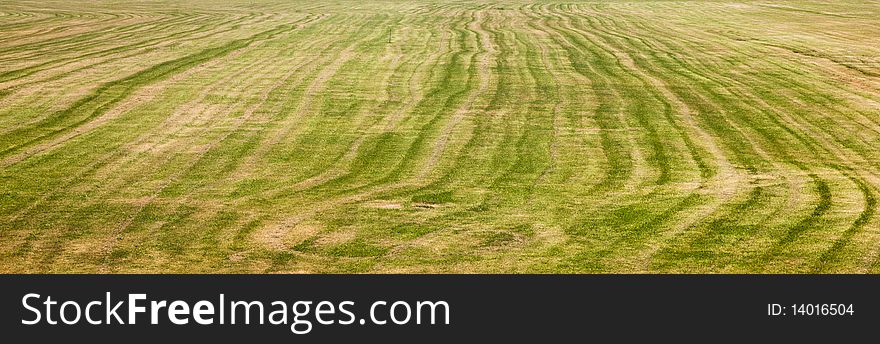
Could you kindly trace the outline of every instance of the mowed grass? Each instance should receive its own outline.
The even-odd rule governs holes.
[[[477,272],[534,273],[677,272],[692,273],[880,273],[880,221],[876,210],[880,189],[880,3],[869,1],[596,1],[581,2],[389,1],[205,1],[178,2],[4,1],[0,11],[0,273],[254,272],[277,273]]]

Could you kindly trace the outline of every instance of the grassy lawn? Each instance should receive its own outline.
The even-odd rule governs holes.
[[[13,1],[0,2],[0,273],[254,272],[277,273],[526,273],[684,272],[689,273],[880,273],[880,224],[876,204],[880,193],[880,3],[871,1],[593,1],[582,2],[386,1]]]

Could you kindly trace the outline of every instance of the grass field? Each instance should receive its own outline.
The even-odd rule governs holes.
[[[880,28],[880,1],[593,1],[589,2],[357,1],[300,2],[228,1],[13,1],[0,2],[0,272],[223,272],[418,272],[526,272],[549,273],[592,272],[825,272],[880,273]]]

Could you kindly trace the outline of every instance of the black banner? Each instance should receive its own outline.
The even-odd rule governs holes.
[[[871,334],[880,322],[880,277],[862,275],[441,275],[0,275],[0,328],[6,338],[30,339],[36,342],[79,339],[94,342],[190,340],[221,342],[263,341],[304,342],[450,342],[454,341],[527,342],[557,340],[588,342],[598,340],[750,340],[842,339]]]

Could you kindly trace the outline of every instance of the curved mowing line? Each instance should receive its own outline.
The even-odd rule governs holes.
[[[466,68],[464,56],[470,52],[461,48],[451,54],[450,61],[441,72],[439,84],[435,86],[429,97],[422,99],[419,106],[415,107],[417,113],[413,114],[415,119],[429,114],[433,114],[427,122],[421,125],[416,138],[410,142],[402,159],[397,159],[398,163],[387,173],[381,178],[360,186],[339,190],[335,190],[335,185],[348,179],[346,175],[313,188],[312,192],[338,197],[346,194],[350,195],[340,198],[333,198],[324,201],[305,214],[288,219],[285,223],[292,221],[300,221],[305,217],[311,216],[340,204],[356,201],[374,194],[406,186],[390,184],[399,179],[410,165],[416,163],[415,159],[419,156],[418,152],[424,149],[423,144],[429,135],[441,122],[443,115],[451,112],[467,95],[473,87],[474,77],[476,70],[476,60],[479,54],[472,53]],[[460,47],[466,47],[467,29],[461,29],[461,26],[454,26],[452,30],[458,33]],[[461,89],[457,90],[453,85],[459,85],[456,81],[461,74],[468,76]],[[293,257],[287,255],[281,262],[287,261]],[[376,187],[380,187],[369,192],[368,189]],[[471,21],[477,20],[471,15]]]
[[[772,249],[771,252],[776,252],[780,247],[784,246],[793,241],[801,234],[815,225],[821,216],[825,214],[830,206],[831,198],[830,191],[826,183],[820,179],[814,174],[810,174],[816,184],[816,189],[820,196],[820,202],[810,216],[802,220],[791,228],[784,238],[777,244],[777,248]],[[810,142],[801,135],[795,135],[789,128],[788,132],[797,138],[805,145],[809,147],[815,147],[813,142]],[[785,126],[775,118],[774,123],[780,126]],[[802,164],[800,169],[805,169]],[[788,155],[786,152],[782,154]]]
[[[15,79],[20,79],[41,71],[49,69],[53,65],[57,65],[64,61],[79,60],[91,57],[98,57],[129,50],[156,42],[186,34],[200,31],[208,25],[204,25],[197,28],[152,39],[144,40],[130,44],[119,46],[112,46],[111,48],[85,53],[81,53],[75,56],[71,56],[53,59],[17,69],[5,71],[0,74],[0,83]],[[80,51],[82,48],[74,47],[52,51],[56,55],[67,51]],[[184,25],[187,23],[182,23],[179,25]]]
[[[812,146],[814,145],[809,142],[808,142],[801,137],[797,137],[800,135],[794,135],[793,133],[793,137],[794,136],[807,146]],[[778,125],[782,125],[781,123],[777,122],[775,123]],[[819,210],[822,210],[822,207],[820,207]],[[828,195],[826,192],[825,195]],[[795,227],[798,228],[800,227]]]
[[[848,173],[842,172],[854,183],[857,185],[865,200],[864,208],[858,217],[846,231],[834,242],[832,246],[823,253],[814,266],[813,273],[828,273],[835,262],[841,259],[840,255],[844,248],[849,245],[854,235],[864,228],[876,213],[877,201],[871,187],[862,179]]]
[[[140,33],[144,31],[148,32],[154,28],[151,26],[166,26],[185,22],[187,18],[181,17],[179,18],[171,18],[155,22],[143,22],[120,27],[110,27],[107,32],[102,31],[92,32],[76,35],[66,39],[52,40],[30,43],[17,46],[13,46],[0,49],[0,53],[13,52],[20,50],[28,51],[31,54],[17,58],[6,58],[2,59],[3,63],[23,59],[32,59],[46,53],[40,48],[51,48],[55,51],[76,51],[85,48],[98,45],[106,41],[111,41],[115,39],[124,39]],[[118,36],[102,37],[115,32],[119,32]],[[105,40],[98,40],[101,38]]]
[[[10,160],[11,154],[20,151],[29,146],[41,141],[51,138],[86,123],[111,109],[116,104],[125,99],[135,91],[143,86],[159,81],[213,59],[224,56],[235,50],[240,49],[257,40],[265,39],[290,29],[290,25],[283,25],[274,29],[265,31],[245,39],[233,41],[218,47],[204,50],[198,53],[170,61],[164,62],[121,79],[104,84],[87,96],[77,101],[67,108],[54,113],[33,127],[19,129],[2,136],[0,140],[14,143],[8,146],[0,152],[0,156],[4,157],[2,165],[7,166],[18,161]],[[84,114],[85,118],[79,118]]]
[[[151,7],[42,6],[29,17],[8,17],[0,27],[36,20],[0,38],[1,83],[0,118],[0,174],[0,215],[1,271],[148,271],[461,272],[691,272],[880,271],[876,198],[880,181],[880,127],[874,109],[879,80],[835,63],[833,58],[873,72],[873,21],[833,19],[820,29],[808,20],[815,15],[789,16],[714,3],[665,2],[508,4],[464,3],[322,3],[319,8],[289,3],[214,6],[179,4],[165,10]],[[317,11],[331,18],[307,30],[280,29]],[[790,45],[810,46],[801,53],[768,46],[765,38],[794,36]],[[272,27],[282,31],[227,53],[220,50]],[[765,32],[737,25],[770,17]],[[73,93],[60,100],[47,96],[55,89]],[[29,10],[28,5],[3,4],[10,11]],[[841,9],[865,12],[867,7],[841,4]],[[155,50],[180,43],[183,51]],[[386,33],[393,30],[394,44],[386,43]]]
[[[35,65],[0,73],[0,83],[14,79],[18,80],[35,73],[61,67],[81,61],[88,57],[103,57],[140,48],[151,49],[150,46],[155,46],[161,44],[170,44],[175,39],[204,32],[210,32],[207,36],[198,37],[200,39],[235,30],[235,26],[255,17],[241,17],[224,22],[212,24],[205,24],[194,29],[182,31],[156,38],[144,40],[128,45],[116,46],[102,50],[78,55],[74,57],[68,57],[51,60]],[[111,58],[81,66],[76,68],[45,79],[31,81],[30,83],[20,83],[6,89],[3,91],[12,92],[29,84],[42,83],[54,80],[100,64],[104,64],[128,57],[137,56],[143,52],[136,53],[115,58]],[[211,31],[224,25],[230,26],[223,30],[211,32]],[[0,95],[1,100],[7,95]]]
[[[671,181],[671,169],[670,158],[662,144],[657,130],[645,116],[645,108],[647,108],[647,104],[643,103],[639,94],[634,94],[630,93],[626,98],[635,100],[627,108],[627,114],[634,116],[639,124],[646,132],[648,138],[648,142],[651,147],[650,160],[660,172],[658,179],[653,183],[656,185],[662,185]],[[643,80],[629,70],[620,60],[616,55],[616,52],[595,40],[588,37],[595,37],[587,31],[591,31],[591,29],[579,29],[574,25],[574,21],[569,18],[568,21],[571,26],[571,30],[587,40],[590,44],[584,47],[596,46],[599,50],[593,53],[598,57],[603,55],[615,57],[611,59],[614,66],[627,75],[638,80],[645,85],[650,88],[647,82]],[[601,71],[608,75],[614,75],[612,69],[604,67],[596,67]],[[652,93],[650,94],[653,98],[662,102],[662,96]],[[601,66],[605,65],[600,62],[594,64]],[[564,14],[557,14],[567,18]],[[625,84],[623,89],[627,91]],[[614,86],[609,84],[607,87]],[[616,79],[609,77],[608,79]]]
[[[189,163],[163,182],[149,197],[147,201],[142,203],[128,218],[117,226],[110,235],[110,241],[106,246],[102,267],[112,268],[118,263],[115,258],[120,257],[119,250],[127,250],[116,245],[120,233],[124,233],[138,218],[153,201],[180,183],[193,171],[199,168],[202,163],[211,155],[213,151],[225,143],[227,139],[238,133],[241,126],[246,123],[256,112],[261,107],[266,103],[271,93],[276,89],[282,86],[286,78],[281,78],[273,85],[267,88],[261,95],[259,100],[247,106],[241,116],[235,118],[232,128],[210,142],[207,147],[199,152],[195,157],[191,158]],[[184,246],[188,244],[180,241],[177,233],[165,231],[157,238],[161,242],[160,249],[175,255],[182,255]],[[184,214],[176,219],[176,224],[181,225],[189,218],[190,207],[184,202],[175,209],[175,213]],[[206,238],[210,239],[210,233]]]
[[[100,160],[95,164],[80,173],[80,174],[71,176],[65,183],[68,186],[57,189],[62,190],[69,188],[71,183],[77,181],[78,177],[89,174],[95,171],[99,168],[106,165],[110,162],[117,158],[122,157],[125,150],[121,150],[111,154]],[[44,262],[51,262],[54,256],[60,253],[60,247],[59,250],[53,251],[48,255],[44,255],[42,261]],[[27,212],[37,208],[34,207],[41,202],[45,202],[49,197],[53,197],[57,193],[50,194],[43,198],[32,206],[23,211]],[[69,233],[64,233],[64,241],[76,239],[77,234]],[[259,61],[257,61],[243,69],[247,70]],[[28,238],[29,241],[31,238],[36,239],[33,233]],[[207,87],[204,91],[205,92],[211,91]],[[145,139],[147,137],[142,135],[141,139]],[[20,217],[21,213],[20,213],[14,217]],[[184,75],[182,74],[176,74],[175,77],[178,75]],[[227,86],[232,84],[226,83]],[[61,239],[55,238],[56,241]],[[233,77],[234,75],[229,76]]]
[[[493,180],[490,188],[502,187],[507,188],[514,186],[518,189],[522,189],[523,195],[516,196],[524,201],[532,198],[536,184],[549,169],[551,165],[550,148],[554,139],[554,107],[558,105],[557,95],[550,95],[557,88],[550,85],[545,71],[550,66],[545,66],[534,46],[513,30],[514,41],[525,48],[519,54],[524,55],[525,67],[528,73],[520,78],[530,80],[530,104],[522,114],[525,127],[517,141],[515,159],[503,173]],[[512,192],[502,192],[503,195],[513,196]],[[513,51],[518,48],[513,46]]]
[[[411,117],[416,119],[426,117],[430,118],[416,130],[418,134],[408,146],[402,158],[397,159],[391,170],[380,178],[363,185],[350,188],[336,189],[337,185],[343,183],[354,176],[349,173],[312,188],[312,192],[318,193],[325,192],[329,195],[336,196],[364,190],[368,188],[390,183],[397,180],[410,168],[415,164],[421,150],[425,149],[425,144],[430,133],[434,132],[436,128],[442,121],[444,114],[451,113],[456,106],[465,99],[469,91],[473,88],[474,76],[476,72],[476,54],[471,54],[470,62],[466,70],[464,56],[468,51],[461,49],[453,52],[450,57],[450,61],[443,70],[438,84],[428,94],[432,96],[426,97],[414,108],[415,112]],[[458,45],[462,47],[466,45],[467,30],[454,26],[453,30],[459,33]],[[466,82],[460,88],[454,85],[460,85],[458,79],[460,74],[467,74]]]
[[[667,122],[678,132],[678,136],[682,139],[690,155],[700,172],[701,178],[705,181],[713,178],[717,173],[716,169],[704,160],[703,155],[708,153],[705,149],[698,146],[687,132],[681,123],[675,119],[673,105],[663,95],[652,92],[652,96],[654,96],[657,101],[661,102],[664,108],[663,112]],[[649,73],[655,76],[662,76],[662,74],[653,69],[654,65],[650,65],[639,56],[634,54],[627,53],[627,56],[633,61],[634,65],[642,68],[644,72]],[[638,41],[644,45],[648,45],[642,37],[633,35],[628,36],[619,34],[613,31],[603,30],[594,26],[594,28],[629,43],[634,47],[633,40]],[[657,57],[656,50],[647,50],[652,56]],[[631,73],[633,76],[638,77],[637,73]]]
[[[831,128],[828,125],[816,124],[809,120],[811,113],[806,113],[802,115],[811,125],[811,128],[806,128],[784,112],[779,112],[765,101],[750,94],[745,94],[742,96],[751,98],[765,109],[761,111],[768,111],[773,113],[794,125],[804,132],[804,136],[793,132],[791,129],[787,130],[790,134],[794,136],[809,149],[810,153],[816,156],[816,159],[822,160],[815,148],[823,149],[829,158],[837,157],[842,158],[851,165],[859,165],[863,164],[859,162],[854,162],[845,158],[845,154],[838,150],[832,148],[826,140],[820,140],[816,137],[807,135],[811,132],[823,132],[831,136],[833,140],[844,146],[848,146],[847,142],[842,142],[841,137],[845,137],[838,134],[834,134],[830,132]],[[786,78],[787,75],[779,74],[780,75],[773,74],[761,80],[753,79],[746,80],[736,79],[725,80],[733,85],[742,85],[744,88],[753,84],[751,83],[769,80],[777,80],[777,86],[767,86],[771,87],[795,88],[799,94],[806,96],[809,95],[825,96],[823,94],[806,87],[794,79]],[[858,149],[847,147],[855,150],[857,154],[871,162],[869,158],[871,153]],[[793,73],[798,71],[792,70],[788,67],[770,60],[773,65]],[[842,114],[841,110],[827,108],[831,111],[834,111]],[[824,102],[818,102],[818,106],[825,107]],[[795,105],[796,109],[800,110],[800,105]],[[785,99],[790,98],[786,94]],[[731,47],[732,50],[737,50]]]
[[[295,192],[304,191],[310,187],[314,187],[340,177],[347,174],[352,180],[379,162],[378,158],[383,150],[390,149],[399,139],[396,129],[407,114],[411,113],[425,96],[418,88],[425,86],[424,75],[430,74],[431,70],[437,66],[441,52],[436,52],[427,58],[418,60],[409,77],[403,77],[403,67],[419,57],[415,54],[396,66],[393,73],[389,77],[400,80],[405,79],[408,85],[410,101],[396,105],[400,101],[391,96],[370,112],[383,114],[394,109],[393,113],[383,117],[375,123],[354,141],[347,151],[334,158],[335,167],[317,171],[307,178],[297,182],[293,185],[274,190],[275,194],[285,194],[290,195]],[[390,95],[396,83],[391,82],[386,88]],[[426,39],[423,48],[431,48],[431,39]],[[368,133],[379,132],[378,136],[372,136]],[[448,42],[445,38],[441,38],[442,42]],[[365,157],[375,157],[370,160]],[[424,67],[427,63],[431,66]]]
[[[790,244],[800,237],[804,233],[818,225],[820,220],[828,211],[832,204],[832,197],[830,189],[826,182],[813,173],[809,173],[809,177],[813,179],[814,190],[819,196],[819,201],[808,216],[802,219],[793,226],[789,228],[787,232],[778,240],[765,256],[765,261],[774,255],[779,254],[781,249]]]
[[[85,169],[69,177],[57,187],[55,192],[46,194],[37,201],[21,211],[17,211],[8,221],[14,221],[19,218],[23,217],[30,216],[35,207],[62,193],[63,190],[72,189],[77,182],[84,179],[85,177],[93,175],[99,169],[118,159],[123,158],[117,165],[124,165],[129,163],[136,157],[132,156],[125,156],[129,149],[118,149],[113,153],[107,155],[91,164]],[[136,146],[155,136],[150,135],[150,132],[145,132],[133,141],[124,146],[131,147]],[[202,91],[195,99],[201,101],[207,93],[215,89],[205,86]],[[236,75],[232,74],[217,82],[220,85],[230,85],[229,81]],[[162,135],[171,135],[176,134],[180,130],[174,131],[163,130]],[[171,119],[169,118],[158,127],[165,127],[165,124]],[[244,69],[250,69],[257,62],[255,62]],[[174,113],[170,117],[176,117]],[[187,103],[188,106],[193,103]],[[114,171],[108,174],[114,174]]]
[[[672,167],[670,162],[671,158],[665,147],[666,143],[661,138],[656,126],[648,119],[651,113],[649,104],[640,96],[640,92],[633,92],[624,85],[626,93],[625,97],[633,100],[626,109],[629,116],[635,118],[640,127],[644,129],[650,149],[649,154],[649,160],[660,173],[654,182],[655,186],[669,183],[672,178]],[[579,33],[602,52],[610,56],[614,56],[613,64],[624,74],[639,79],[636,75],[629,71],[613,49],[599,43],[600,39],[610,44],[608,39],[604,36],[590,34],[595,30],[600,30],[589,17],[583,18],[578,16],[568,16],[572,29]],[[662,102],[662,96],[652,93],[651,94],[654,99]],[[584,18],[589,25],[583,29],[579,25],[583,25]],[[644,81],[639,81],[647,85]]]
[[[786,133],[787,132],[796,138],[803,144],[810,149],[813,154],[819,154],[815,149],[820,148],[824,150],[832,156],[834,156],[829,148],[819,143],[815,139],[800,134],[789,128],[776,118],[772,118],[772,121],[777,125],[786,129]],[[798,231],[803,229],[807,223],[814,220],[808,218],[803,221],[807,221],[796,225],[795,226],[790,234],[798,233]],[[856,222],[850,229],[855,230],[865,225],[861,223],[863,217],[860,217]],[[873,202],[869,202],[866,209],[861,213],[864,215],[869,212],[873,212]],[[760,99],[757,99],[761,105],[765,106],[767,110],[761,110],[764,111],[775,111],[771,107]],[[824,212],[822,204],[820,204],[816,211]],[[745,81],[731,81],[735,83],[740,83],[745,85]],[[865,196],[867,200],[872,200],[872,197]],[[784,114],[780,114],[784,118],[788,118]],[[847,234],[846,237],[851,236],[851,234]],[[838,242],[839,245],[842,242]],[[840,246],[834,245],[838,247]]]
[[[502,44],[499,32],[489,28],[490,21],[486,20],[479,25],[473,24],[473,29],[468,25],[469,31],[473,34],[480,49],[482,69],[488,69],[495,72],[484,74],[481,71],[478,91],[471,94],[468,100],[457,109],[457,114],[469,109],[474,114],[472,120],[474,124],[467,140],[459,151],[459,155],[447,158],[453,163],[437,179],[414,190],[397,193],[395,197],[406,195],[411,197],[415,195],[429,193],[433,191],[443,192],[443,187],[454,182],[456,177],[465,177],[471,175],[467,172],[480,174],[478,168],[482,167],[481,162],[472,160],[474,151],[492,142],[487,140],[487,134],[491,133],[491,118],[493,113],[502,113],[504,107],[503,100],[513,100],[511,74],[515,73],[510,69],[510,49]],[[494,86],[487,104],[478,108],[474,108],[479,96],[488,92],[490,86]],[[502,149],[498,149],[490,160],[494,167],[508,154]],[[509,129],[514,124],[508,124],[501,142],[508,142],[511,138]],[[441,142],[436,146],[432,158],[436,158],[445,142]],[[450,136],[451,122],[444,131],[444,138]],[[505,143],[501,143],[498,147],[503,147]]]
[[[497,110],[497,100],[504,92],[506,78],[502,74],[505,55],[509,53],[503,49],[488,48],[496,50],[491,56],[498,56],[493,58],[488,56],[484,59],[494,61],[495,66],[490,68],[500,72],[486,75],[486,87],[495,85],[492,97],[486,106],[478,109],[472,108],[472,112],[476,113],[472,119],[474,125],[469,137],[461,149],[462,154],[455,158],[452,166],[448,167],[437,179],[417,189],[404,191],[393,194],[393,197],[400,197],[407,195],[418,194],[441,188],[445,185],[452,183],[457,174],[463,173],[466,168],[474,168],[475,161],[471,160],[470,153],[479,148],[485,141],[486,136],[489,132],[491,118],[488,114],[492,109]],[[489,54],[487,47],[491,38],[481,37],[481,33],[470,30],[475,36],[477,40],[477,46],[481,46],[480,54]],[[479,25],[495,37],[494,32],[485,28],[485,25]],[[463,107],[458,109],[463,112]]]
[[[666,97],[676,97],[671,92],[667,95],[651,92],[652,97],[663,104],[665,118],[683,140],[688,148],[692,158],[700,171],[701,178],[700,189],[705,188],[711,182],[710,178],[715,175],[715,171],[704,162],[686,131],[675,120],[672,115],[672,106]],[[630,231],[621,239],[611,246],[620,246],[624,241],[645,236],[638,234],[654,228],[658,228],[666,221],[672,218],[675,213],[680,213],[689,208],[705,204],[697,201],[702,199],[699,191],[693,190],[688,196],[660,215],[655,217],[650,221],[637,225],[640,230]],[[617,56],[623,67],[627,67],[628,74],[644,83],[646,89],[658,90],[664,82],[650,76],[652,68],[642,66],[643,62],[640,57],[619,51],[611,45],[605,48],[611,54]],[[720,201],[710,208],[699,212],[701,217],[694,219],[692,223],[685,222],[681,224],[683,229],[697,223],[714,212],[716,208],[726,201],[731,195],[720,194]],[[628,42],[630,41],[629,37],[617,35],[600,27],[593,25],[591,32],[601,32],[621,38]],[[647,197],[643,197],[641,202],[646,203],[645,199],[659,195],[659,189],[655,189]],[[610,255],[613,251],[606,249],[598,254]],[[606,37],[602,37],[609,45],[614,43]],[[638,71],[640,67],[647,71]],[[733,182],[729,180],[721,182]],[[652,252],[656,250],[648,250]]]
[[[172,190],[182,182],[186,182],[187,175],[192,171],[200,168],[206,164],[206,159],[216,158],[214,152],[227,146],[227,139],[236,137],[241,131],[237,129],[247,122],[276,92],[280,87],[284,87],[285,80],[289,77],[301,71],[301,67],[306,64],[312,63],[317,57],[312,59],[308,59],[300,65],[287,71],[287,77],[280,78],[278,82],[266,90],[261,97],[261,101],[253,104],[247,105],[242,116],[235,119],[235,125],[233,130],[227,130],[224,136],[215,141],[206,149],[201,151],[198,158],[186,169],[182,172],[178,173],[171,181],[166,182],[160,190]],[[254,69],[263,71],[267,64],[271,63],[272,59],[260,59],[266,61]],[[190,193],[184,193],[176,199],[185,205]],[[221,168],[221,173],[231,171],[231,164]],[[176,238],[174,235],[167,234],[162,237],[170,240]],[[182,218],[179,225],[184,225],[188,218]],[[316,40],[306,47],[322,41]],[[251,70],[251,67],[246,67],[242,70]],[[153,197],[161,196],[163,194],[157,193]],[[177,210],[183,210],[184,206],[180,206]],[[180,249],[180,245],[171,245]],[[227,85],[236,85],[233,83],[227,83]],[[124,225],[123,229],[129,225]],[[250,144],[256,144],[255,141]],[[123,247],[121,250],[126,251]]]
[[[126,230],[142,211],[147,208],[159,194],[157,190],[156,193],[150,196],[149,200],[140,203],[134,212],[126,216],[126,220],[122,221],[110,234],[112,240],[117,240],[113,235],[119,235]],[[51,243],[64,242],[69,242],[78,238],[81,234],[76,231],[65,231],[52,238],[43,240]],[[50,265],[61,252],[61,246],[54,250],[45,250],[45,253],[41,256],[40,263],[43,267]],[[101,163],[93,168],[87,169],[83,174],[93,173],[97,168],[106,165],[114,159],[124,155],[120,154],[123,150],[110,154],[106,159],[100,159]],[[180,174],[177,174],[171,179],[166,180],[160,189],[160,191],[168,187],[175,178],[179,178]],[[198,97],[203,98],[211,89],[206,87]],[[166,162],[173,157],[169,153],[162,162]],[[28,238],[32,238],[37,239],[36,233],[32,232]],[[243,69],[245,70],[261,61],[256,61]],[[103,194],[97,193],[102,196],[111,191],[105,188]],[[70,179],[68,183],[73,184],[77,179]],[[233,78],[236,74],[232,74],[227,78]],[[230,83],[220,84],[229,87]],[[205,150],[201,154],[203,155],[209,150]],[[147,139],[146,135],[140,139]],[[173,135],[173,132],[169,132],[168,135]],[[124,161],[117,164],[125,164]],[[207,115],[203,113],[200,115]]]
[[[600,77],[593,77],[597,72],[593,71],[593,64],[600,68],[601,62],[586,56],[586,47],[578,41],[576,37],[561,28],[552,28],[552,32],[558,34],[551,36],[556,44],[565,50],[570,64],[576,71],[584,77],[591,80],[591,86],[592,92],[596,97],[598,104],[594,111],[595,115],[594,119],[601,129],[599,133],[601,146],[606,156],[607,168],[604,177],[593,186],[591,193],[607,191],[622,187],[624,182],[632,175],[633,161],[631,152],[627,149],[627,145],[612,134],[612,130],[622,127],[615,115],[620,99],[606,83],[605,79]],[[549,20],[544,25],[551,28]]]

